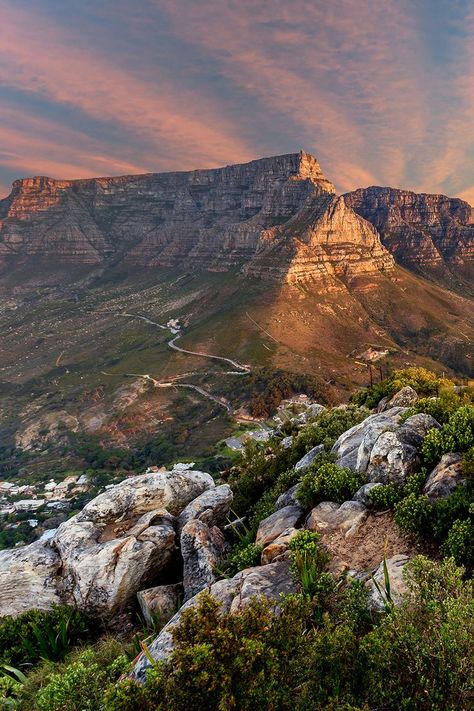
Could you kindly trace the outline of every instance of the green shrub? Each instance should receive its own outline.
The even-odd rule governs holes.
[[[466,452],[465,452],[462,458],[462,474],[466,479],[474,481],[474,447],[472,447]]]
[[[426,529],[431,511],[431,505],[427,497],[423,495],[418,495],[413,492],[396,504],[394,510],[394,518],[398,526],[404,531],[423,534]]]
[[[359,405],[364,405],[371,409],[377,406],[380,400],[385,397],[391,397],[404,387],[409,386],[413,388],[421,396],[429,396],[438,395],[441,390],[452,390],[454,383],[451,381],[443,378],[439,378],[436,374],[421,367],[412,367],[400,370],[396,370],[386,379],[381,382],[360,391],[351,398],[353,402]]]
[[[323,500],[329,500],[338,503],[342,503],[351,498],[356,491],[365,483],[365,477],[362,473],[354,472],[347,468],[342,468],[331,462],[325,462],[320,465],[314,464],[306,471],[301,480],[297,493],[298,500],[306,507],[311,507]]]
[[[368,495],[371,501],[377,508],[384,509],[393,509],[396,504],[403,499],[403,486],[393,483],[389,483],[369,489]]]
[[[420,413],[428,414],[435,418],[441,424],[445,424],[454,413],[460,407],[465,404],[464,399],[453,390],[447,390],[440,393],[439,397],[433,398],[421,398],[402,415],[401,422],[403,422],[411,416]]]
[[[457,568],[451,559],[438,563],[419,557],[407,566],[405,576],[409,590],[402,606],[382,618],[381,623],[361,641],[361,661],[364,666],[362,680],[363,698],[369,702],[371,708],[400,709],[407,711],[444,711],[471,708],[474,671],[474,657],[472,653],[472,641],[474,633],[474,602],[472,581],[463,582],[463,570]]]
[[[34,664],[40,659],[46,659],[56,661],[61,660],[70,649],[72,645],[81,639],[85,639],[88,631],[88,622],[84,615],[75,609],[63,606],[56,606],[49,612],[33,610],[24,613],[15,618],[7,617],[0,619],[0,663],[7,664],[17,667],[27,664]]]
[[[442,546],[442,551],[444,555],[452,557],[459,564],[463,564],[472,569],[474,566],[474,521],[471,519],[459,520],[455,520],[448,533],[445,541]]]
[[[463,569],[457,569],[453,561],[433,562],[418,557],[405,568],[408,591],[404,605],[378,617],[375,625],[367,622],[364,590],[358,583],[345,587],[336,585],[320,624],[314,625],[315,601],[296,593],[279,602],[280,616],[273,616],[273,606],[258,599],[235,615],[221,615],[218,602],[204,594],[196,607],[184,612],[181,623],[174,631],[175,646],[168,661],[156,663],[143,688],[128,679],[108,688],[106,699],[107,711],[223,711],[339,711],[378,709],[413,711],[451,711],[471,708],[474,667],[472,644],[474,633],[474,602],[472,581],[463,581]],[[301,547],[310,549],[316,541],[309,539],[304,546],[302,538]],[[365,619],[363,624],[353,624],[354,618]]]
[[[369,490],[368,495],[372,502],[377,508],[384,509],[393,509],[397,503],[401,501],[407,496],[412,493],[420,495],[427,477],[426,469],[422,469],[421,472],[410,475],[404,485],[390,483],[375,487]]]
[[[324,606],[327,597],[333,592],[334,586],[332,577],[323,572],[329,561],[329,553],[320,545],[320,534],[306,530],[302,530],[290,541],[289,546],[291,553],[291,572],[296,582],[301,585],[303,593],[311,599],[317,598],[320,605]]]
[[[246,543],[242,545],[238,545],[220,566],[220,567],[227,577],[231,577],[240,571],[250,567],[256,566],[260,563],[260,559],[263,548],[255,543],[254,542]]]
[[[445,453],[452,452],[465,452],[474,446],[474,405],[465,405],[460,408],[450,416],[448,421],[441,430],[433,429],[428,432],[424,440],[422,447],[422,454],[425,460],[429,465],[438,462]]]

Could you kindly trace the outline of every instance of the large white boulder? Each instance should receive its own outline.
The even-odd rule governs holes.
[[[57,582],[61,564],[60,558],[56,550],[50,546],[49,541],[37,541],[29,545],[19,548],[0,551],[0,616],[16,616],[28,610],[35,608],[42,610],[49,610],[53,605],[61,602],[57,590]]]
[[[395,430],[398,426],[402,415],[406,408],[396,407],[381,413],[376,413],[367,417],[361,422],[343,433],[337,440],[332,449],[336,457],[336,462],[339,466],[362,472],[366,470],[372,448],[376,440],[382,432]]]

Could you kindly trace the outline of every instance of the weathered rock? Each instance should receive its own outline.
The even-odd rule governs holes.
[[[407,589],[403,574],[404,567],[409,561],[408,557],[401,555],[396,555],[386,560],[386,564],[390,583],[390,591],[391,599],[395,605],[399,605]],[[372,577],[366,582],[369,592],[368,603],[370,608],[374,610],[381,611],[385,610],[385,603],[388,602],[385,593],[384,568],[382,561]],[[373,582],[376,581],[377,585]]]
[[[414,430],[423,438],[424,438],[429,430],[434,428],[441,429],[441,424],[431,415],[423,413],[419,413],[411,416],[405,420],[404,425]]]
[[[408,476],[416,471],[420,464],[417,448],[411,444],[407,443],[407,439],[412,435],[418,437],[414,430],[400,428],[394,432],[384,432],[377,439],[372,449],[367,470],[367,476],[370,482],[390,483],[403,484]]]
[[[289,505],[278,510],[267,518],[260,522],[256,537],[256,544],[262,546],[266,546],[280,536],[287,528],[297,527],[302,520],[304,515],[304,510],[301,506],[295,505]]]
[[[339,530],[348,538],[355,534],[367,518],[369,512],[363,504],[357,501],[347,501],[340,505],[334,502],[323,502],[313,508],[305,523],[307,529],[321,533]]]
[[[14,254],[19,260],[32,262],[39,253],[49,261],[51,269],[65,263],[96,265],[121,262],[149,267],[162,266],[226,271],[245,262],[247,275],[288,280],[376,273],[393,269],[393,259],[382,246],[377,231],[349,207],[342,197],[336,196],[334,187],[324,176],[316,158],[302,151],[298,153],[267,158],[216,169],[71,181],[39,177],[15,181],[10,195],[0,202],[0,262]]]
[[[280,444],[284,450],[288,449],[292,446],[293,442],[293,436],[289,436],[285,437],[281,440]]]
[[[317,403],[313,403],[308,406],[308,407],[307,411],[312,418],[317,416],[319,415],[327,409],[324,405]]]
[[[173,471],[154,472],[129,478],[91,500],[77,516],[79,521],[90,521],[100,523],[112,521],[125,514],[138,516],[153,510],[164,508],[172,514],[179,513],[189,503],[205,491],[215,487],[214,481],[210,475],[206,473],[190,469]]]
[[[37,541],[27,546],[0,551],[0,617],[7,616],[16,616],[30,609],[49,610],[53,605],[61,602],[57,592],[57,577],[60,571],[61,561],[57,552],[48,541]]]
[[[286,561],[282,561],[263,566],[255,567],[244,572],[238,591],[231,604],[230,611],[232,614],[238,612],[247,606],[253,598],[263,596],[273,602],[278,602],[281,595],[288,594],[295,592],[295,587],[289,569],[289,563]]]
[[[443,455],[440,462],[432,471],[429,475],[423,489],[423,493],[432,501],[448,497],[458,485],[465,483],[462,471],[462,458],[460,454],[456,453],[448,453]]]
[[[181,583],[157,586],[137,592],[137,598],[144,618],[149,625],[152,625],[156,619],[162,624],[166,624],[176,613],[180,605],[180,601],[183,596],[183,587]]]
[[[405,411],[405,408],[392,408],[386,412],[370,415],[361,422],[348,430],[340,436],[334,445],[331,451],[336,455],[336,463],[342,467],[348,467],[353,470],[364,471],[368,461],[372,447],[378,436],[384,431],[393,430],[398,426],[401,414]]]
[[[275,512],[285,507],[293,505],[299,505],[299,503],[296,496],[299,484],[297,483],[285,492],[279,496],[275,504]]]
[[[282,561],[247,569],[238,573],[233,578],[219,581],[212,584],[208,590],[209,594],[221,604],[221,610],[222,614],[237,612],[247,605],[254,596],[263,595],[272,603],[277,604],[281,595],[294,592],[295,588],[289,570],[288,562]],[[196,605],[199,601],[199,594],[186,602],[178,612],[163,629],[153,643],[149,647],[149,651],[155,660],[165,660],[173,649],[172,630],[179,622],[184,611]],[[142,684],[145,680],[147,671],[150,667],[150,663],[143,654],[139,657],[132,674]]]
[[[280,536],[263,549],[261,556],[261,564],[266,565],[275,561],[287,553],[289,549],[288,547],[291,540],[298,534],[298,530],[294,528],[288,528]]]
[[[96,522],[84,520],[84,516],[78,515],[60,525],[53,540],[53,544],[59,552],[62,564],[60,594],[82,609],[94,614],[112,614],[127,603],[171,561],[176,552],[174,523],[175,519],[164,509],[146,512],[133,523],[129,521],[118,524],[100,525]],[[127,514],[133,516],[133,509]]]
[[[214,572],[215,567],[220,561],[224,552],[225,540],[221,531],[216,527],[210,527],[200,520],[192,519],[185,524],[181,533],[181,552],[183,559],[183,576],[184,598],[188,600],[206,587],[210,586],[216,579]]]
[[[320,444],[315,446],[300,459],[295,465],[295,471],[303,471],[307,469],[313,462],[320,453],[324,452],[324,445]]]
[[[382,486],[382,484],[378,482],[370,482],[363,485],[353,496],[353,500],[358,502],[368,508],[372,507],[372,501],[370,497],[369,492],[374,488]]]
[[[388,407],[408,407],[414,404],[418,399],[418,395],[416,391],[410,386],[406,386],[393,395],[388,404]]]
[[[186,523],[193,519],[198,519],[210,526],[223,526],[226,522],[229,515],[233,497],[232,489],[226,484],[214,488],[207,490],[192,501],[186,506],[178,517],[178,536]]]
[[[447,272],[453,273],[458,284],[463,274],[467,277],[468,283],[472,283],[472,266],[474,259],[474,224],[473,209],[466,201],[437,194],[416,193],[393,188],[373,186],[365,189],[359,189],[345,195],[346,202],[360,215],[371,222],[381,234],[382,242],[394,255],[399,263],[424,275],[431,273],[438,278]]]

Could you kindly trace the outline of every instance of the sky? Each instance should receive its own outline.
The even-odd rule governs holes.
[[[0,197],[8,194],[13,179],[34,175],[71,178],[215,167],[304,149],[317,157],[324,171],[340,192],[376,184],[459,196],[474,204],[474,0],[0,0]]]

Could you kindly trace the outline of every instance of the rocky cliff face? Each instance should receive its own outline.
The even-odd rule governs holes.
[[[0,264],[8,267],[40,256],[61,264],[98,265],[121,262],[140,266],[202,268],[218,271],[241,267],[250,275],[291,280],[340,276],[390,269],[393,260],[382,246],[375,229],[335,195],[334,186],[326,179],[315,157],[300,152],[212,170],[65,181],[39,177],[16,181],[9,197],[0,202]]]
[[[380,233],[383,243],[401,264],[422,273],[430,272],[441,275],[447,271],[458,276],[463,275],[472,279],[474,268],[474,210],[469,204],[459,199],[447,197],[443,195],[421,194],[403,190],[375,186],[364,189],[359,189],[344,196],[346,204],[375,226]]]

